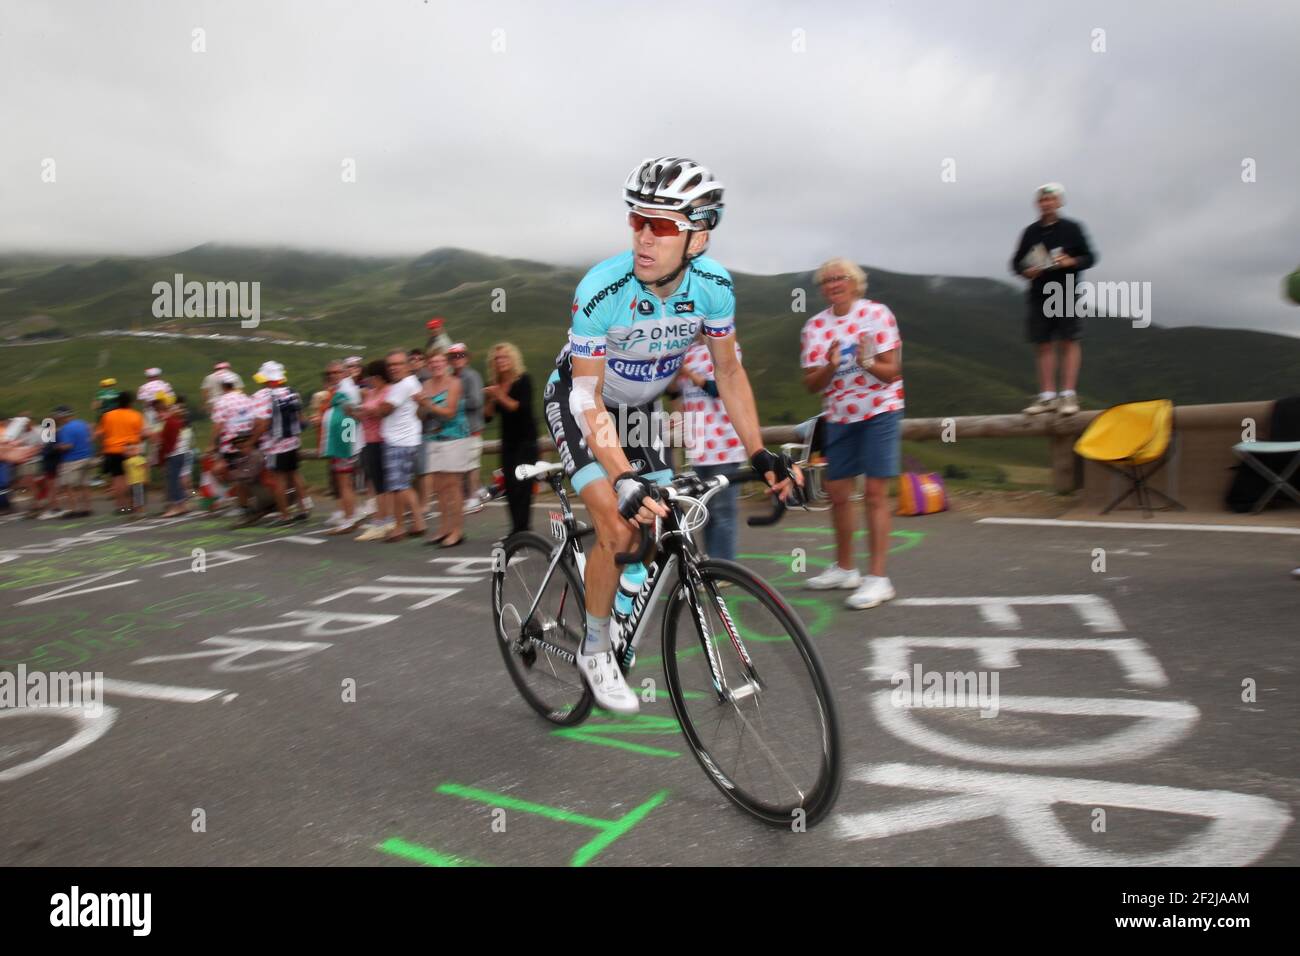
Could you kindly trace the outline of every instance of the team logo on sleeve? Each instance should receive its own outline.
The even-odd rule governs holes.
[[[605,339],[584,338],[576,336],[571,336],[570,343],[570,354],[586,358],[598,358],[607,356]]]

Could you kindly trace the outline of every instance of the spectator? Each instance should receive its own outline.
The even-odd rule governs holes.
[[[465,343],[455,343],[447,353],[454,373],[461,382],[468,431],[466,465],[464,478],[465,502],[465,513],[476,513],[482,510],[485,498],[481,490],[480,472],[484,422],[484,406],[483,379],[470,364],[470,353]]]
[[[63,456],[57,440],[57,430],[49,427],[50,423],[47,419],[42,425],[38,433],[40,441],[39,462],[39,473],[35,480],[33,502],[25,517],[46,519],[59,517],[61,513],[56,507],[59,464]]]
[[[309,403],[307,415],[309,426],[317,430],[317,442],[316,451],[318,456],[323,456],[326,433],[328,426],[326,417],[335,382],[341,373],[341,363],[331,361],[322,372],[321,387],[313,393]]]
[[[16,491],[33,493],[40,473],[40,453],[43,442],[30,413],[23,413],[10,420],[5,433],[9,448],[8,456],[11,467],[11,480]]]
[[[254,525],[268,512],[276,507],[273,488],[266,481],[266,456],[258,447],[253,435],[253,425],[245,424],[236,428],[230,436],[231,450],[226,456],[225,475],[242,510],[241,518],[232,525],[232,529],[238,529]]]
[[[155,400],[155,406],[161,421],[158,437],[159,452],[165,467],[167,508],[160,515],[164,518],[176,517],[187,512],[188,508],[183,478],[184,470],[188,457],[189,448],[183,436],[187,423],[187,414],[183,399],[179,396],[176,401],[170,403],[163,399]]]
[[[426,345],[426,352],[435,349],[445,351],[451,347],[453,343],[449,335],[444,330],[444,320],[440,317],[434,317],[425,324],[428,332],[428,339]]]
[[[280,518],[272,527],[287,526],[298,520],[307,520],[311,505],[299,468],[299,456],[302,408],[300,395],[287,387],[285,369],[279,362],[267,361],[260,368],[254,379],[265,386],[252,396],[254,424],[253,434],[266,458],[267,476],[272,486]],[[295,492],[296,513],[290,517],[287,490],[290,484]]]
[[[117,386],[117,380],[111,377],[102,379],[99,384],[99,388],[92,402],[92,412],[97,420],[106,412],[116,407],[120,390]]]
[[[469,451],[465,403],[461,381],[450,367],[447,356],[435,349],[429,356],[430,379],[424,384],[424,395],[431,401],[427,408],[439,427],[425,444],[428,461],[426,467],[432,476],[433,490],[439,512],[439,533],[425,543],[446,548],[457,546],[465,540],[462,489]]]
[[[353,475],[355,492],[365,498],[359,509],[363,517],[374,513],[376,506],[375,497],[366,494],[367,482],[361,460],[361,455],[365,443],[364,430],[358,414],[363,400],[364,372],[365,363],[360,356],[349,356],[343,363],[345,373],[338,386],[346,395],[347,403],[344,407],[346,413],[356,420],[359,431],[358,440],[358,465]]]
[[[88,484],[93,453],[92,433],[89,425],[84,421],[75,417],[71,409],[64,404],[54,408],[53,415],[58,429],[56,440],[62,453],[58,477],[59,490],[64,497],[67,505],[60,516],[66,518],[77,518],[91,516],[92,508]]]
[[[334,380],[326,422],[326,435],[324,452],[331,474],[334,478],[340,506],[337,519],[333,520],[327,534],[340,535],[353,531],[365,516],[356,510],[354,478],[358,465],[361,440],[360,427],[349,410],[359,404],[359,393],[342,364],[335,362],[330,365],[331,376]]]
[[[530,529],[534,481],[519,481],[515,476],[515,468],[521,464],[530,464],[538,460],[537,426],[533,409],[532,384],[519,349],[511,343],[503,342],[492,347],[489,354],[489,376],[494,383],[484,389],[486,417],[496,416],[500,419],[501,462],[510,516],[512,533]]]
[[[1036,363],[1040,389],[1037,399],[1023,410],[1025,414],[1035,415],[1055,410],[1062,415],[1076,414],[1079,409],[1076,389],[1081,360],[1082,322],[1073,301],[1065,302],[1062,315],[1052,316],[1046,305],[1053,292],[1049,285],[1059,282],[1058,303],[1065,290],[1068,276],[1074,276],[1076,285],[1085,270],[1095,264],[1099,258],[1091,247],[1080,223],[1057,216],[1064,201],[1063,187],[1057,183],[1047,183],[1037,190],[1036,197],[1041,218],[1025,229],[1011,261],[1011,271],[1030,280],[1027,296],[1027,337],[1036,350]],[[1057,341],[1061,341],[1061,392],[1057,394]]]
[[[9,499],[10,484],[12,479],[13,467],[10,459],[15,451],[15,447],[9,437],[9,430],[10,418],[0,416],[0,516],[12,514],[13,506]]]
[[[125,460],[139,454],[142,445],[145,426],[144,417],[132,407],[133,401],[129,392],[119,392],[118,407],[105,413],[100,419],[95,431],[100,443],[105,463],[105,471],[111,480],[111,488],[118,514],[130,514],[133,510],[128,494],[125,472]]]
[[[98,389],[91,404],[92,414],[96,422],[106,412],[116,407],[120,390],[115,378],[109,377],[100,380]],[[92,487],[102,487],[106,473],[103,459],[101,458],[97,473],[90,483]]]
[[[356,414],[361,424],[364,443],[361,452],[361,466],[375,502],[370,524],[355,540],[361,541],[380,540],[396,527],[389,521],[387,488],[384,476],[384,446],[382,434],[383,415],[381,411],[392,381],[385,360],[374,360],[364,367],[364,390]]]
[[[212,426],[212,449],[217,453],[219,465],[214,469],[217,477],[223,480],[227,477],[225,473],[236,451],[234,440],[237,434],[250,434],[253,424],[253,403],[251,398],[238,389],[237,376],[227,371],[220,380],[222,394],[213,404],[210,411]]]
[[[889,484],[899,471],[903,392],[901,372],[901,341],[895,317],[885,305],[865,298],[867,275],[852,261],[836,257],[821,266],[815,276],[830,307],[806,322],[801,335],[801,362],[807,389],[824,394],[826,476],[835,533],[837,564],[807,582],[812,589],[855,588],[845,604],[863,610],[894,598],[895,591],[885,572],[890,531]],[[857,475],[865,475],[871,573],[862,578],[854,565],[854,522],[851,497]]]
[[[679,377],[682,390],[682,402],[687,455],[695,471],[705,478],[723,476],[733,483],[712,498],[709,507],[709,519],[704,529],[705,550],[709,556],[734,561],[736,553],[739,487],[734,480],[748,457],[719,397],[711,356],[701,334],[685,355]],[[742,357],[738,342],[735,347],[737,358]]]
[[[425,351],[414,347],[408,351],[408,364],[410,371],[422,383],[428,379],[429,374],[426,368]]]
[[[393,380],[379,409],[383,417],[381,432],[384,445],[384,480],[387,490],[389,513],[393,522],[391,529],[382,540],[392,543],[409,537],[421,537],[427,529],[413,484],[421,449],[421,429],[417,410],[426,403],[419,380],[410,372],[407,354],[401,350],[394,350],[387,357],[388,376]],[[403,532],[404,513],[411,512],[410,532]]]
[[[201,384],[201,391],[205,407],[210,409],[223,394],[223,382],[227,373],[234,378],[236,388],[242,390],[243,386],[242,379],[231,370],[229,362],[220,361],[214,364],[213,370],[203,380]]]
[[[137,391],[136,399],[143,405],[151,404],[157,398],[164,394],[174,398],[174,392],[170,385],[161,377],[162,373],[159,368],[154,367],[145,370],[146,380]]]

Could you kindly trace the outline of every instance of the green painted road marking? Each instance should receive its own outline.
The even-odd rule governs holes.
[[[926,537],[927,532],[911,530],[892,530],[889,537],[900,539],[898,543],[891,546],[888,554],[897,554],[915,547]],[[825,535],[834,535],[834,529],[829,527],[782,527],[778,530],[790,533],[803,533]],[[857,529],[854,535],[855,539],[863,537],[867,534],[866,529]],[[756,555],[753,557],[777,557],[773,555]],[[789,555],[782,555],[781,560],[789,560]]]
[[[680,734],[680,726],[674,718],[638,714],[610,723],[585,723],[579,726],[562,728],[552,731],[552,735],[571,740],[628,750],[642,755],[669,758],[679,757],[681,752],[609,738],[605,734]]]
[[[453,783],[445,783],[436,788],[436,792],[477,802],[496,808],[512,809],[560,822],[591,828],[598,831],[597,836],[577,849],[570,860],[570,866],[579,867],[584,866],[643,820],[650,812],[667,798],[669,791],[661,790],[623,816],[613,820],[592,817],[559,808]]]
[[[436,867],[479,867],[488,865],[471,859],[448,854],[443,854],[422,845],[407,842],[399,838],[390,838],[375,847],[376,850],[426,865]]]

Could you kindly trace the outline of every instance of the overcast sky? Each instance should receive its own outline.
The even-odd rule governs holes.
[[[833,253],[896,271],[1002,277],[1019,231],[1034,218],[1033,187],[1053,179],[1067,187],[1065,215],[1081,220],[1102,255],[1093,280],[1151,281],[1155,323],[1225,325],[1300,334],[1300,309],[1281,300],[1281,278],[1300,263],[1300,129],[1295,120],[1300,3],[924,3],[594,2],[448,3],[444,0],[131,2],[0,0],[0,250],[161,254],[210,241],[386,254],[417,253],[445,245],[570,264],[594,263],[628,242],[618,190],[629,169],[645,155],[687,155],[708,164],[728,188],[726,217],[711,252],[733,270],[767,273],[808,269]],[[1257,163],[1257,182],[1241,181],[1246,157]],[[343,160],[355,160],[356,182],[343,182]],[[54,159],[55,183],[41,181],[46,159]],[[947,159],[955,160],[956,182],[940,177]],[[198,28],[207,52],[193,52]]]

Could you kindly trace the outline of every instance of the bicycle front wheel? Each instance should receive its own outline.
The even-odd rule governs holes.
[[[575,654],[585,635],[585,600],[583,587],[567,554],[546,577],[553,558],[555,543],[534,533],[522,531],[507,538],[493,574],[492,599],[499,646],[511,678],[527,703],[541,716],[559,725],[574,725],[586,719],[594,700],[576,665]]]
[[[683,570],[682,587],[675,589],[665,610],[663,638],[665,676],[673,706],[688,744],[708,776],[731,801],[765,822],[778,827],[811,826],[824,817],[834,804],[841,778],[841,749],[837,716],[822,664],[798,618],[771,588],[744,567],[731,562],[711,560]]]

